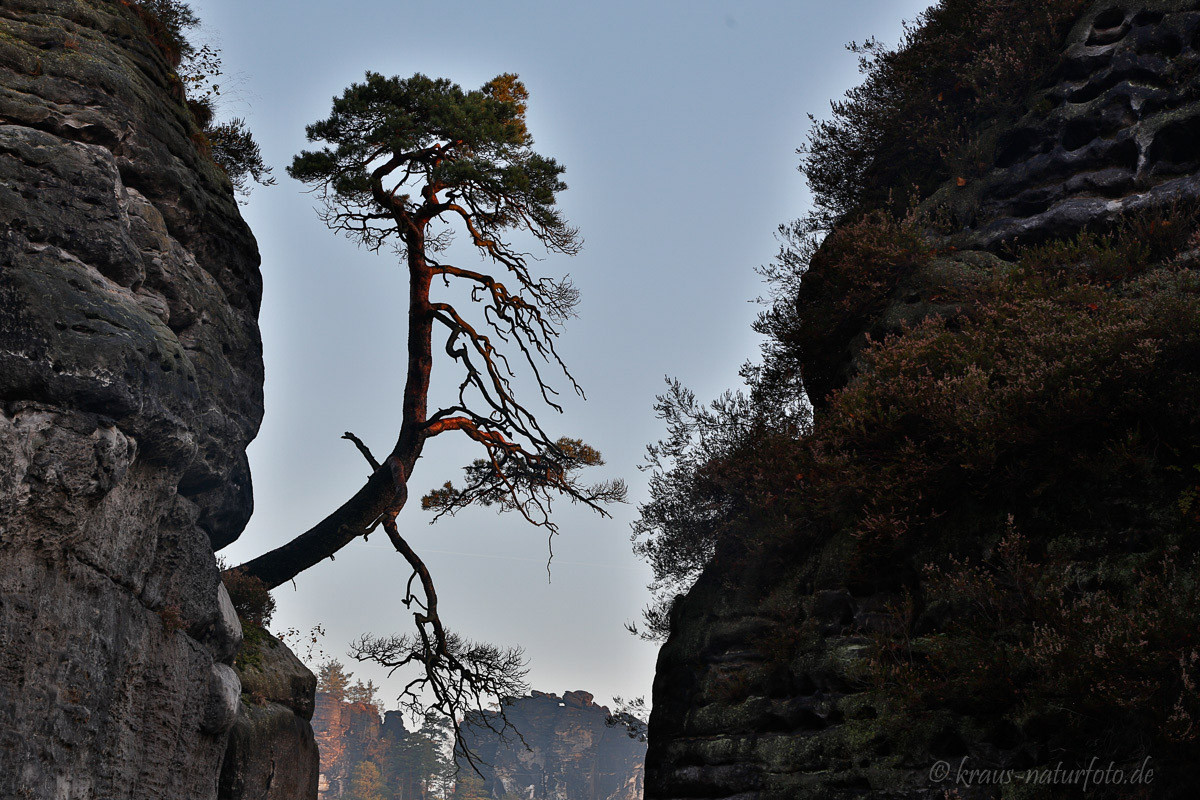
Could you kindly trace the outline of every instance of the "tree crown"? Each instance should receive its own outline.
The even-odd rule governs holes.
[[[557,193],[567,188],[560,177],[564,170],[555,160],[535,153],[525,121],[527,90],[515,74],[502,74],[477,90],[465,91],[447,79],[416,74],[404,79],[368,72],[364,82],[351,85],[333,104],[331,116],[306,128],[309,141],[328,143],[321,149],[301,152],[288,170],[292,177],[319,187],[328,210],[330,225],[376,249],[395,237],[401,247],[410,246],[416,229],[393,224],[400,219],[420,227],[449,210],[466,220],[475,245],[485,250],[498,246],[498,234],[509,228],[527,229],[552,250],[574,252],[578,246],[577,231],[568,225],[555,205]]]
[[[346,671],[344,665],[336,659],[331,659],[319,665],[317,676],[317,691],[330,694],[338,701],[344,700],[350,685],[351,674]]]

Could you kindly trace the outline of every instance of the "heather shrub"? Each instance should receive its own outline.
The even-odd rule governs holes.
[[[261,628],[269,624],[276,607],[276,603],[265,583],[259,579],[249,575],[239,568],[222,570],[221,577],[239,618]]]
[[[874,211],[838,227],[818,246],[811,230],[807,238],[784,229],[785,245],[778,262],[762,272],[773,285],[773,304],[756,320],[755,331],[768,337],[759,382],[780,384],[779,389],[798,390],[804,358],[803,382],[806,388],[831,386],[835,372],[845,360],[844,346],[877,320],[900,283],[935,253],[909,216],[900,220],[883,211]],[[804,272],[803,284],[798,278]]]
[[[200,21],[189,5],[181,0],[120,0],[122,5],[131,9],[145,24],[150,34],[151,40],[160,50],[168,62],[174,67],[178,67],[184,59],[194,53],[195,49],[187,37],[185,32],[198,26]]]
[[[1200,243],[1200,206],[1194,201],[1174,203],[1162,208],[1128,214],[1111,224],[1100,229],[1084,229],[1073,237],[1024,246],[1010,253],[1026,270],[1054,276],[1072,275],[1077,280],[1108,284],[1129,279],[1154,266],[1171,263],[1178,265],[1195,255]]]
[[[1200,298],[1196,273],[1174,262],[1194,238],[1195,218],[1191,211],[1022,250],[1015,261],[978,276],[963,292],[946,291],[957,310],[865,347],[860,374],[834,394],[813,423],[801,404],[788,413],[778,402],[796,374],[794,350],[818,344],[779,321],[762,366],[746,371],[749,393],[729,396],[705,409],[676,384],[659,406],[671,436],[651,449],[651,497],[635,526],[635,548],[655,570],[658,603],[648,615],[660,633],[667,623],[666,606],[718,552],[723,541],[727,558],[784,546],[801,559],[832,538],[851,537],[838,577],[854,586],[895,589],[920,581],[916,554],[943,549],[973,552],[1015,506],[1027,508],[1021,520],[1031,534],[1052,536],[1069,529],[1099,549],[1157,537],[1178,521],[1173,511],[1176,472],[1189,466],[1199,380],[1186,366],[1200,347]],[[848,298],[827,313],[826,335],[842,317],[879,314],[879,300],[930,252],[910,230],[882,215],[828,249],[831,276],[844,275]],[[1171,236],[1156,241],[1145,232],[1164,223]],[[857,297],[848,285],[855,282],[873,285]],[[1142,527],[1133,539],[1123,522]]]
[[[1172,545],[1156,553],[1116,556],[1085,562],[1072,560],[1050,547],[1040,559],[1030,555],[1031,544],[1009,526],[1001,539],[982,560],[950,558],[924,566],[920,602],[896,605],[895,614],[904,637],[876,636],[867,671],[876,693],[889,699],[892,714],[912,720],[945,712],[1004,719],[1014,730],[1045,738],[1061,752],[1136,760],[1151,749],[1158,753],[1197,740],[1200,715],[1200,650],[1195,627],[1200,615],[1200,589],[1195,555],[1185,556]],[[946,620],[933,629],[928,621],[931,616]]]
[[[1032,5],[1022,0],[942,0],[905,26],[901,42],[892,50],[873,40],[850,47],[859,53],[864,82],[832,105],[831,117],[815,122],[801,153],[801,166],[814,196],[813,210],[779,229],[780,251],[774,262],[760,269],[770,288],[756,330],[770,338],[759,373],[770,381],[798,385],[803,361],[803,385],[817,405],[844,377],[836,374],[847,362],[846,348],[869,327],[906,273],[933,252],[921,245],[917,230],[937,222],[913,217],[918,203],[951,177],[964,182],[993,164],[994,131],[1026,111],[1029,99],[1058,63],[1066,33],[1088,4],[1085,0],[1056,0]]]
[[[1136,429],[1151,448],[1188,418],[1197,377],[1179,368],[1200,344],[1200,301],[1195,273],[1160,269],[1116,289],[1086,282],[1056,281],[1036,273],[999,286],[996,297],[975,302],[954,319],[934,318],[865,352],[863,373],[834,397],[813,444],[822,481],[813,494],[823,511],[844,521],[862,542],[862,549],[882,557],[925,521],[935,520],[967,496],[1018,496],[1019,490],[1046,491],[1092,471],[1106,447],[1130,446],[1125,435]]]
[[[1199,666],[1200,586],[1197,582],[1200,480],[1200,275],[1188,265],[1196,238],[1194,213],[1189,211],[1130,221],[1116,230],[1023,249],[1012,267],[979,284],[954,318],[932,318],[868,348],[861,373],[831,397],[807,441],[812,465],[799,492],[811,519],[784,546],[824,535],[851,541],[840,574],[852,586],[897,592],[893,625],[876,636],[866,677],[894,723],[948,714],[1005,722],[1026,741],[1076,756],[1126,757],[1151,752],[1166,758],[1195,738],[1200,702],[1195,683]]]

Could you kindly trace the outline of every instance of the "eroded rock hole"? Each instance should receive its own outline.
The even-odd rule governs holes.
[[[1140,49],[1141,53],[1157,55],[1170,59],[1179,56],[1184,48],[1184,43],[1180,37],[1169,33],[1155,31],[1155,35],[1148,37]]]
[[[1191,117],[1172,122],[1162,127],[1154,137],[1147,154],[1151,163],[1156,165],[1162,163],[1173,165],[1183,165],[1200,161],[1200,117]]]
[[[1097,15],[1093,23],[1093,31],[1109,30],[1119,27],[1124,23],[1126,16],[1125,10],[1119,7],[1115,7],[1106,10]]]
[[[1097,79],[1074,91],[1068,96],[1068,100],[1073,103],[1086,103],[1098,97],[1111,87],[1111,83],[1105,80]]]
[[[1137,169],[1139,154],[1139,149],[1136,142],[1130,137],[1114,145],[1105,155],[1105,160],[1109,165],[1123,168],[1132,171]]]
[[[1082,148],[1099,137],[1101,133],[1097,119],[1084,118],[1069,121],[1064,127],[1062,138],[1062,146],[1068,151],[1075,151]]]
[[[1035,146],[1041,137],[1034,131],[1027,129],[1019,129],[1001,138],[997,148],[996,165],[1002,168],[1010,167],[1032,154]]]

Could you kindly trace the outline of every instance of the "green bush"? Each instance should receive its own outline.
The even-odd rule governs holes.
[[[205,133],[213,160],[228,176],[236,192],[247,195],[251,181],[265,186],[274,185],[275,179],[270,176],[271,169],[264,163],[259,146],[248,129],[243,119],[235,119],[218,124],[210,124]]]
[[[132,9],[148,28],[152,41],[162,52],[164,56],[172,66],[178,67],[184,59],[194,53],[195,49],[188,39],[185,32],[199,26],[199,19],[188,4],[179,0],[120,0],[122,5]]]
[[[836,228],[817,247],[812,237],[806,242],[788,239],[796,248],[786,269],[802,268],[805,274],[802,284],[798,276],[785,277],[780,266],[768,276],[777,283],[774,304],[756,320],[755,331],[768,337],[771,344],[764,351],[764,366],[760,374],[764,381],[782,383],[779,392],[802,381],[809,393],[821,392],[836,383],[836,372],[846,361],[845,346],[875,323],[901,282],[935,254],[911,218],[897,219],[883,211],[874,211]]]

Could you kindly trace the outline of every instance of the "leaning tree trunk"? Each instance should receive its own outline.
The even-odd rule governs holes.
[[[407,375],[403,398],[401,430],[394,448],[382,464],[377,463],[364,444],[348,432],[344,438],[352,439],[375,469],[366,484],[341,506],[310,529],[283,545],[241,565],[237,569],[273,588],[287,581],[326,558],[330,558],[355,538],[369,533],[384,520],[392,521],[408,499],[407,481],[427,439],[428,397],[432,364],[432,340],[433,312],[429,301],[433,272],[425,261],[423,233],[416,232],[407,237],[408,265],[410,276],[410,299],[407,342]]]

